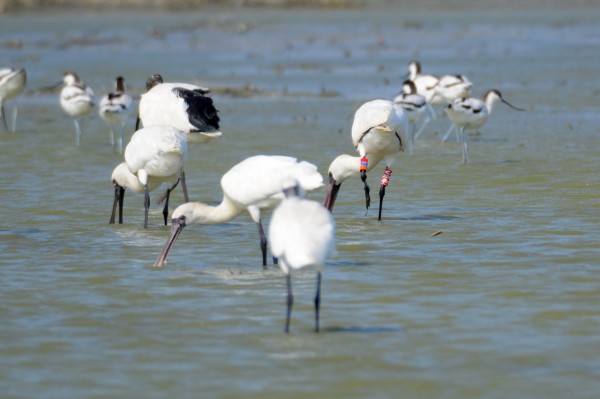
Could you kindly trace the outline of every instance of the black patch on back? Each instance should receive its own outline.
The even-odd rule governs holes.
[[[205,96],[204,91],[200,89],[192,90],[181,88],[174,88],[173,91],[178,97],[183,98],[188,107],[187,113],[188,111],[189,122],[200,131],[206,131],[219,130],[219,123],[220,119],[218,115],[217,116],[218,111],[214,106],[212,98]]]

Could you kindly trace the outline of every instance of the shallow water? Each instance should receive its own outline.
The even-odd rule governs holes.
[[[598,101],[600,82],[597,78],[600,9],[578,9],[441,11],[388,9],[330,11],[214,10],[182,14],[134,13],[40,13],[0,16],[1,64],[26,66],[29,91],[19,99],[17,134],[0,131],[2,227],[0,231],[0,389],[4,398],[209,397],[364,398],[595,398],[600,390],[600,278],[598,274],[600,209]],[[488,124],[470,139],[471,164],[461,165],[459,144],[439,141],[449,121],[439,118],[416,144],[414,155],[404,155],[396,165],[384,204],[384,221],[376,222],[377,208],[365,213],[361,180],[345,181],[335,208],[338,254],[324,269],[321,334],[312,333],[315,272],[309,269],[293,274],[296,301],[290,335],[283,334],[285,282],[279,270],[261,271],[257,230],[246,214],[225,225],[188,227],[181,235],[164,269],[151,268],[168,235],[159,207],[153,207],[148,230],[143,230],[142,196],[126,194],[124,225],[107,225],[112,201],[111,171],[122,159],[108,145],[107,128],[95,113],[85,120],[81,147],[76,149],[72,124],[59,108],[58,93],[40,89],[58,81],[65,70],[75,70],[100,96],[110,90],[115,76],[123,75],[132,94],[139,94],[149,73],[161,72],[168,80],[194,82],[211,87],[222,119],[223,140],[194,148],[186,170],[191,199],[213,203],[220,201],[219,176],[245,157],[260,153],[292,155],[317,164],[324,175],[331,160],[340,153],[353,153],[349,133],[354,110],[367,99],[392,97],[399,89],[409,61],[418,57],[428,73],[465,73],[475,84],[474,95],[494,86],[525,113],[498,104]],[[375,188],[382,165],[368,177]],[[183,201],[177,190],[172,205]],[[322,201],[323,191],[310,197]]]

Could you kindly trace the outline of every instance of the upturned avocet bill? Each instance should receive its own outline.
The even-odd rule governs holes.
[[[329,168],[329,184],[327,194],[324,201],[324,206],[332,212],[333,207],[342,183],[350,177],[360,173],[364,186],[366,209],[370,208],[370,188],[367,182],[367,172],[384,160],[386,167],[381,180],[378,220],[381,220],[383,200],[387,186],[392,172],[391,167],[398,157],[410,144],[408,119],[403,109],[392,101],[379,99],[367,102],[359,107],[355,114],[352,129],[352,141],[360,156],[340,155],[332,162]]]
[[[290,320],[294,299],[291,280],[291,270],[295,270],[310,266],[315,266],[317,270],[317,288],[314,300],[315,310],[315,331],[319,332],[319,319],[321,296],[321,280],[323,267],[327,258],[335,252],[335,224],[331,213],[319,203],[301,198],[299,186],[285,189],[286,197],[274,211],[272,215],[269,227],[269,240],[273,256],[278,257],[280,268],[286,276],[287,288],[287,307],[285,327],[285,333],[289,332]]]
[[[124,78],[120,76],[115,80],[115,91],[106,95],[101,99],[99,113],[102,118],[106,121],[110,129],[110,145],[115,147],[114,132],[117,129],[119,134],[117,141],[117,149],[119,153],[123,153],[123,140],[124,128],[129,116],[132,99],[127,93]]]
[[[228,222],[246,210],[259,229],[263,268],[266,268],[267,242],[261,220],[261,211],[272,208],[281,202],[285,185],[291,180],[296,180],[304,191],[308,192],[318,189],[323,186],[323,179],[315,165],[286,156],[258,155],[246,159],[233,167],[222,176],[221,183],[223,194],[222,202],[216,206],[192,202],[180,205],[172,214],[172,230],[163,250],[154,264],[156,268],[164,265],[175,241],[185,226],[192,224],[216,224]]]
[[[205,143],[222,135],[219,126],[220,119],[218,115],[218,111],[215,107],[212,98],[205,95],[209,90],[202,87],[184,83],[163,83],[161,76],[157,74],[150,77],[147,82],[148,91],[141,96],[139,107],[139,119],[144,127],[156,125],[172,126],[187,134],[189,141],[195,143]]]
[[[14,105],[11,127],[9,127],[6,118],[5,108],[4,107],[6,100],[12,99],[16,97],[24,90],[26,83],[26,72],[24,68],[18,69],[8,67],[6,68],[0,68],[0,114],[3,119],[4,127],[8,130],[15,132],[16,128],[16,123],[18,108],[18,104]]]
[[[524,111],[524,109],[518,108],[509,103],[504,99],[499,91],[495,89],[491,89],[486,92],[482,100],[475,98],[471,98],[461,99],[448,106],[445,111],[454,125],[458,128],[460,140],[462,142],[463,158],[463,163],[469,162],[467,143],[467,139],[465,134],[465,130],[471,130],[480,128],[486,123],[492,111],[492,108],[495,102],[500,101],[506,104],[512,108],[519,111]]]
[[[125,150],[124,157],[129,172],[136,176],[143,189],[145,214],[144,221],[144,229],[148,224],[148,212],[150,204],[149,192],[156,182],[166,182],[172,188],[182,176],[188,149],[187,139],[184,133],[170,126],[152,126],[135,131]],[[135,186],[132,182],[128,187],[136,191]],[[184,196],[186,201],[188,200],[187,193],[184,187]],[[127,184],[121,179],[121,183]]]
[[[87,114],[93,109],[95,103],[93,90],[84,84],[75,72],[65,72],[63,79],[64,86],[61,91],[60,98],[60,102],[61,106],[66,113],[73,118],[76,136],[76,145],[80,146],[81,133],[80,124],[78,119]]]

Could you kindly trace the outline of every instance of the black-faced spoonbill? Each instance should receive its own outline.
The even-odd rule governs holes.
[[[4,107],[5,101],[16,97],[24,90],[26,83],[26,74],[25,69],[20,69],[10,68],[0,68],[0,113],[3,119],[5,128],[15,133],[16,127],[17,111],[18,104],[14,105],[11,127],[8,126]]]
[[[286,276],[287,290],[287,306],[285,332],[289,332],[290,319],[294,299],[292,291],[291,270],[300,269],[307,266],[315,266],[317,270],[317,288],[314,300],[315,310],[315,331],[319,332],[319,317],[321,297],[320,298],[322,269],[328,256],[335,252],[335,224],[331,213],[319,203],[298,197],[300,189],[296,187],[285,189],[286,197],[273,212],[269,226],[269,240],[273,256],[278,257],[280,268]]]
[[[216,206],[192,202],[183,204],[176,208],[172,215],[173,228],[163,250],[154,264],[156,268],[164,265],[167,257],[175,241],[185,226],[192,224],[216,224],[228,222],[244,211],[248,211],[253,221],[258,225],[263,268],[266,268],[267,242],[261,220],[261,210],[272,208],[281,202],[284,197],[283,193],[284,185],[293,180],[297,181],[304,191],[308,192],[323,187],[323,178],[319,173],[316,166],[305,161],[298,162],[296,158],[281,156],[258,155],[246,159],[233,167],[222,176],[221,183],[223,194],[222,202]]]
[[[460,140],[462,142],[463,158],[463,163],[467,163],[469,159],[468,155],[467,140],[464,130],[478,129],[484,125],[492,111],[492,108],[495,102],[500,101],[506,104],[512,108],[519,111],[524,111],[524,109],[518,108],[509,103],[504,99],[499,91],[495,89],[491,89],[486,92],[482,100],[475,98],[469,98],[458,100],[452,104],[448,105],[445,111],[454,125],[458,128]]]
[[[188,148],[187,139],[184,133],[170,126],[152,126],[138,130],[134,133],[124,152],[125,161],[130,172],[135,175],[144,189],[144,206],[145,210],[144,229],[148,223],[148,212],[150,204],[149,192],[151,179],[167,182],[174,182],[181,177],[187,155]],[[184,191],[185,200],[188,201],[187,192]]]
[[[95,104],[93,90],[89,87],[83,84],[78,75],[74,72],[65,72],[63,79],[64,86],[61,91],[60,98],[60,102],[61,106],[66,113],[73,118],[76,135],[76,145],[80,146],[81,130],[78,118],[88,114],[93,108]]]
[[[381,220],[383,199],[392,173],[391,167],[401,152],[410,146],[410,138],[407,115],[399,105],[387,100],[373,100],[362,105],[355,113],[352,129],[352,141],[360,156],[340,155],[332,162],[329,168],[329,184],[327,194],[323,205],[331,211],[333,207],[342,182],[353,175],[360,173],[364,186],[366,208],[370,208],[370,188],[367,182],[367,172],[383,160],[386,166],[381,182],[379,194],[379,207],[378,220]]]
[[[101,99],[99,113],[102,118],[106,121],[110,128],[110,142],[111,146],[115,147],[114,133],[115,129],[118,129],[119,137],[118,135],[117,148],[119,153],[123,153],[123,139],[124,127],[129,116],[132,99],[127,93],[124,78],[120,76],[115,80],[115,91],[106,95]]]
[[[156,176],[148,176],[148,182],[146,186],[141,183],[137,176],[131,173],[125,161],[116,167],[113,172],[111,177],[114,188],[114,200],[109,224],[115,224],[116,211],[118,207],[118,223],[123,225],[123,207],[125,190],[128,189],[136,193],[145,193],[146,189],[150,192],[159,187],[163,182],[169,184],[169,187],[163,196],[159,199],[158,203],[165,201],[163,212],[164,222],[167,226],[168,214],[168,209],[170,194],[179,182],[179,178],[175,176],[160,177]]]

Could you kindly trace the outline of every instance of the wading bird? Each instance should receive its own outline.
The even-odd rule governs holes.
[[[136,176],[143,188],[145,213],[144,228],[147,228],[150,202],[149,192],[151,188],[150,184],[155,184],[154,180],[170,183],[172,189],[174,183],[182,176],[188,148],[187,139],[184,133],[170,126],[153,126],[138,130],[133,135],[125,150],[124,157],[128,170]],[[185,201],[189,201],[186,190],[183,186]]]
[[[519,111],[524,111],[524,109],[518,108],[509,103],[504,99],[499,91],[495,89],[491,89],[486,92],[482,100],[475,98],[471,98],[461,99],[448,106],[445,111],[453,123],[458,129],[460,140],[462,142],[463,156],[463,163],[469,162],[467,143],[467,139],[465,134],[465,130],[478,129],[484,125],[492,111],[492,108],[495,102],[500,101],[506,104],[512,108]]]
[[[89,113],[93,108],[95,104],[93,90],[89,87],[83,84],[78,75],[74,72],[68,72],[64,74],[63,81],[64,85],[60,95],[60,102],[61,106],[66,113],[73,118],[76,135],[76,146],[80,145],[81,132],[79,120],[77,119]]]
[[[269,240],[273,256],[278,257],[280,268],[286,276],[287,290],[287,307],[285,327],[285,333],[289,332],[290,320],[294,299],[292,291],[291,274],[291,269],[295,270],[314,265],[317,269],[317,288],[314,300],[315,310],[315,331],[319,332],[319,317],[321,297],[320,298],[322,269],[328,256],[335,252],[335,224],[331,213],[319,203],[304,199],[299,197],[300,187],[296,186],[285,190],[286,197],[274,211],[269,226]]]
[[[267,241],[261,221],[261,210],[272,208],[281,202],[284,196],[282,192],[284,185],[292,179],[297,181],[304,191],[308,192],[323,187],[323,179],[317,170],[316,166],[305,161],[298,162],[296,158],[284,156],[276,156],[258,155],[246,159],[233,167],[222,176],[221,183],[223,194],[222,202],[216,206],[192,202],[183,204],[176,208],[172,215],[172,230],[164,248],[153,266],[159,267],[164,265],[175,241],[185,226],[192,224],[216,224],[228,222],[244,211],[248,212],[253,220],[257,225],[259,232],[263,268],[266,268]]]
[[[408,121],[406,114],[399,105],[387,100],[373,100],[362,105],[355,113],[352,129],[352,141],[360,156],[340,155],[332,162],[329,168],[329,185],[323,206],[332,211],[336,199],[341,185],[347,178],[360,173],[364,186],[366,208],[370,208],[370,188],[367,182],[367,172],[384,160],[386,167],[381,182],[379,194],[379,207],[378,220],[381,220],[383,200],[387,186],[392,172],[391,167],[397,158],[410,144]]]
[[[169,184],[169,187],[161,198],[157,201],[160,205],[161,201],[165,201],[163,210],[164,224],[167,225],[168,215],[168,209],[170,194],[179,182],[179,178],[175,176],[160,177],[156,176],[148,176],[148,181],[146,187],[141,183],[137,176],[130,172],[125,161],[116,167],[113,172],[111,177],[114,188],[114,200],[109,224],[114,224],[118,207],[118,223],[123,225],[123,207],[125,190],[128,189],[136,193],[145,193],[146,189],[149,193],[159,187],[163,182]]]
[[[416,138],[416,126],[423,118],[426,112],[429,112],[430,117],[435,118],[435,114],[432,107],[426,101],[425,97],[417,93],[415,83],[410,80],[405,80],[402,87],[402,93],[395,97],[394,103],[400,106],[406,113],[410,126],[410,131],[409,136],[411,143],[411,151],[414,147],[414,141]]]
[[[127,94],[124,78],[120,76],[116,78],[115,87],[115,91],[106,95],[101,99],[99,113],[102,118],[106,121],[110,128],[110,145],[115,147],[114,132],[117,128],[119,134],[117,143],[117,149],[119,153],[123,153],[123,138],[124,128],[128,118],[132,101],[132,97]]]
[[[14,105],[11,127],[9,128],[6,118],[5,109],[4,107],[5,101],[16,97],[24,90],[26,83],[26,74],[25,69],[8,68],[0,68],[0,115],[2,116],[5,128],[13,132],[16,130],[16,123],[18,108],[18,104]]]

